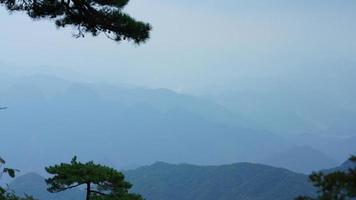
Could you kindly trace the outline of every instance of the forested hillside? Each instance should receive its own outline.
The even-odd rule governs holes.
[[[308,179],[306,175],[295,173],[285,169],[256,164],[242,163],[219,166],[199,166],[184,164],[176,165],[160,162],[158,162],[150,166],[140,168],[126,172],[127,177],[134,185],[133,190],[141,194],[148,200],[164,200],[168,199],[173,200],[237,200],[290,200],[301,194],[306,194],[313,195],[313,189],[307,180]]]
[[[175,165],[162,162],[158,162],[152,165],[143,167],[125,172],[126,178],[134,185],[133,192],[139,193],[148,200],[164,200],[168,199],[173,200],[238,200],[290,200],[299,195],[313,195],[314,190],[308,180],[307,175],[295,173],[285,169],[271,167],[263,165],[246,163],[240,163],[228,165],[216,166],[200,166],[184,164]],[[34,174],[27,174],[14,181],[10,186],[19,194],[31,194],[37,197],[41,200],[56,200],[61,199],[76,200],[80,200],[81,191],[76,190],[72,190],[65,193],[51,194],[46,191],[46,186],[44,180],[41,176]]]

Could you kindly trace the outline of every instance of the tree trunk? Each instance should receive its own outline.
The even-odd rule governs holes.
[[[87,190],[86,188],[87,191],[86,196],[86,200],[90,200],[90,191],[91,193],[90,188],[90,183],[87,183]]]

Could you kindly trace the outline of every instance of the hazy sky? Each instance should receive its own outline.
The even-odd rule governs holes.
[[[333,76],[343,80],[345,75],[349,75],[350,80],[354,80],[356,59],[356,0],[271,0],[267,1],[257,0],[179,0],[131,0],[126,11],[138,19],[149,22],[153,25],[152,37],[147,43],[140,46],[125,42],[118,44],[103,37],[94,39],[90,36],[84,39],[71,38],[72,29],[57,30],[52,22],[44,21],[32,21],[26,16],[19,14],[8,15],[3,7],[0,11],[0,70],[10,72],[16,69],[25,74],[41,72],[49,72],[59,75],[91,81],[99,80],[114,83],[126,83],[154,87],[162,87],[185,91],[198,91],[206,88],[219,89],[249,84],[249,80],[294,80],[301,81],[310,74],[312,78],[320,75],[324,77]]]

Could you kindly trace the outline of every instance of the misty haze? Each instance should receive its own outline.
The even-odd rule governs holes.
[[[271,0],[266,1],[214,0],[201,1],[125,0],[0,0],[0,153],[0,200],[243,200],[347,200],[356,198],[356,105],[356,22],[356,1],[317,0],[313,1]]]

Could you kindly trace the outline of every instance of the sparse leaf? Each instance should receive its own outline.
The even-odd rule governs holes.
[[[6,163],[4,159],[0,157],[0,164],[5,164]]]
[[[9,168],[5,168],[4,167],[3,172],[6,173],[11,177],[14,178],[15,176],[15,172],[19,170],[17,170]]]

